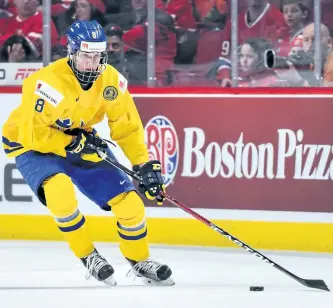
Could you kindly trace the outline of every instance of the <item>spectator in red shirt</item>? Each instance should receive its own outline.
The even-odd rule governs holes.
[[[276,44],[276,36],[277,30],[285,25],[282,13],[278,8],[264,0],[248,0],[248,8],[238,15],[238,44],[241,45],[249,38],[254,37],[262,37],[272,42],[270,43]],[[221,53],[222,57],[230,58],[231,23],[231,20],[229,19],[224,30],[221,30],[221,37],[222,41],[220,46],[223,46]]]
[[[165,11],[174,18],[176,27],[191,29],[195,29],[196,27],[195,21],[194,17],[192,13],[192,6],[190,0],[157,0],[156,3],[156,8],[159,8]]]
[[[195,10],[198,16],[198,19],[202,20],[207,19],[214,22],[215,20],[220,18],[222,14],[223,15],[226,15],[229,11],[229,0],[209,0],[211,1],[203,0],[192,0],[194,4]],[[238,8],[240,8],[241,4],[239,0],[238,3]]]
[[[204,0],[196,0],[195,3],[196,11],[200,14],[202,23],[199,27],[208,28],[215,28],[217,27],[221,29],[225,27],[226,20],[230,10],[230,6],[227,0],[212,0],[208,2]],[[238,1],[238,9],[240,9],[240,4]]]
[[[309,9],[304,3],[299,0],[285,0],[282,5],[283,16],[286,23],[286,26],[277,31],[279,54],[282,56],[287,56],[291,52],[291,48],[294,44],[294,41],[299,40],[302,36],[304,26],[308,23],[309,19]]]
[[[288,54],[289,57],[295,55],[301,51],[303,50],[303,35],[300,35],[292,41],[290,45],[290,52]]]
[[[43,18],[41,13],[37,11],[37,7],[39,3],[37,0],[16,0],[15,3],[17,11],[17,16],[14,16],[8,19],[0,19],[0,46],[2,46],[10,37],[14,35],[18,35],[24,37],[28,43],[34,54],[38,59],[42,54],[42,45],[43,23]],[[52,45],[56,45],[55,44],[58,38],[58,33],[52,21],[51,26],[51,37]]]
[[[168,81],[167,71],[173,67],[176,54],[176,34],[164,25],[156,21],[155,30],[155,55],[156,59],[155,63],[156,71],[155,73],[156,77],[157,85],[166,85]],[[124,33],[123,39],[127,49],[134,49],[147,55],[147,0],[132,0],[132,4],[135,14],[136,25],[128,31]]]
[[[285,86],[286,82],[280,80],[273,70],[266,67],[264,58],[265,56],[265,51],[271,50],[273,46],[267,40],[259,38],[250,38],[242,44],[240,48],[239,59],[239,66],[240,72],[239,87],[266,87]]]
[[[289,58],[290,60],[288,65],[292,69],[286,70],[276,70],[276,73],[281,77],[282,77],[289,82],[298,86],[303,86],[308,85],[315,86],[317,82],[316,77],[314,73],[314,47],[315,31],[314,24],[312,23],[303,28],[303,42],[302,49],[292,56],[293,59]],[[321,45],[320,47],[323,73],[324,75],[324,68],[330,53],[333,51],[333,41],[330,35],[329,29],[325,24],[321,24],[320,28],[321,36]],[[292,59],[292,63],[290,62]]]
[[[268,50],[272,50],[273,45],[268,40],[260,38],[249,38],[240,46],[239,53],[239,69],[238,76],[239,74],[238,85],[240,87],[263,87],[288,86],[288,83],[277,76],[273,69],[267,68],[265,59],[266,51]],[[223,58],[220,58],[213,69],[213,73],[215,74],[215,79],[221,87],[231,87],[232,83],[231,78],[231,64]]]

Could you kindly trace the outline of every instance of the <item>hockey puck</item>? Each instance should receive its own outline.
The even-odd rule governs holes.
[[[262,286],[250,286],[250,291],[264,291],[264,287]]]

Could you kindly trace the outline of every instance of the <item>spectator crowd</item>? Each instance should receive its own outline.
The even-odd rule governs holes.
[[[300,87],[317,85],[314,71],[314,44],[315,36],[313,0],[239,0],[238,17],[238,87]],[[155,73],[157,86],[208,86],[231,87],[231,30],[233,23],[230,18],[230,0],[155,0]],[[52,61],[67,56],[66,45],[66,32],[69,25],[76,20],[97,20],[105,29],[107,36],[108,63],[112,65],[129,79],[132,84],[145,84],[147,80],[147,56],[148,0],[51,0],[51,29]],[[43,8],[41,0],[0,0],[0,62],[40,62],[43,54]],[[322,13],[320,26],[322,77],[324,85],[331,86],[333,81],[333,0],[321,0]]]

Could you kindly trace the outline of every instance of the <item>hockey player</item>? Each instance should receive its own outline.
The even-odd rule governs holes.
[[[87,232],[85,218],[79,210],[74,190],[75,184],[81,192],[104,210],[112,210],[117,219],[117,227],[120,239],[120,250],[132,267],[131,271],[145,280],[156,284],[171,284],[171,271],[168,266],[149,259],[149,250],[143,202],[137,194],[134,186],[127,176],[101,159],[88,145],[92,144],[105,149],[111,157],[114,157],[103,140],[99,138],[92,126],[107,116],[111,139],[117,142],[143,179],[138,190],[150,199],[156,199],[158,203],[163,203],[163,197],[158,193],[164,190],[160,161],[149,161],[148,152],[144,140],[144,130],[138,113],[127,87],[127,80],[111,66],[107,65],[106,48],[106,38],[103,28],[95,21],[77,21],[70,26],[67,36],[68,42],[68,58],[59,60],[35,73],[24,80],[21,105],[11,113],[3,128],[3,145],[8,157],[15,157],[17,167],[24,179],[42,203],[47,206],[59,228],[74,254],[81,259],[87,270],[87,278],[92,276],[109,285],[116,285],[113,275],[114,270],[104,257],[96,250]]]

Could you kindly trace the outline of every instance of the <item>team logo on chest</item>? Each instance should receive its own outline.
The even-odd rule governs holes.
[[[108,86],[104,89],[103,94],[104,99],[109,100],[113,100],[117,98],[118,94],[118,92],[116,88],[112,86]]]
[[[56,125],[60,128],[66,129],[70,128],[73,124],[75,122],[72,122],[70,118],[66,118],[64,119],[59,119],[55,121]]]

